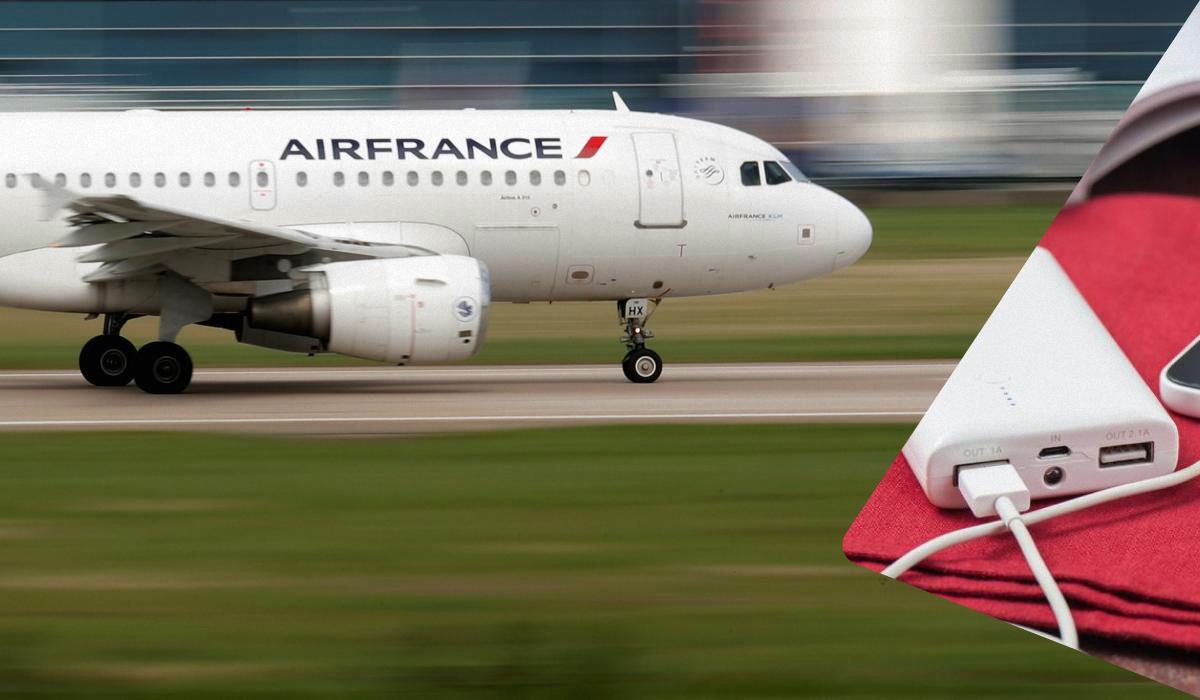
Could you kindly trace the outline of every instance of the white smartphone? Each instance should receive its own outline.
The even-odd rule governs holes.
[[[1200,418],[1200,336],[1164,367],[1160,375],[1160,392],[1164,405],[1177,412],[1192,417]]]

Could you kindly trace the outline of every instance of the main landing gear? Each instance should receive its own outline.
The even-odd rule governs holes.
[[[645,341],[655,336],[645,328],[645,324],[659,302],[646,299],[630,299],[618,301],[618,311],[620,320],[624,324],[626,331],[621,340],[629,349],[622,362],[623,373],[629,381],[639,384],[648,384],[657,381],[661,375],[663,367],[662,359],[656,352],[645,347]]]
[[[192,360],[183,348],[172,342],[157,341],[146,344],[139,350],[128,340],[119,335],[123,324],[135,316],[123,314],[108,314],[105,318],[104,334],[94,337],[85,344],[79,355],[79,368],[84,378],[93,385],[107,387],[124,386],[133,381],[145,392],[155,394],[175,394],[184,391],[190,383],[193,370]]]
[[[94,386],[125,386],[134,379],[137,350],[131,342],[119,336],[99,335],[88,341],[83,347],[79,356],[79,368],[84,378]]]
[[[193,363],[188,353],[180,346],[172,342],[156,341],[144,345],[138,352],[135,380],[139,388],[148,393],[155,394],[177,394],[182,392],[189,386],[193,372]]]

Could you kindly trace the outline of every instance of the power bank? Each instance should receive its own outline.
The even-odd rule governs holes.
[[[930,501],[942,508],[966,508],[966,503],[956,484],[962,468],[997,462],[1012,463],[1034,499],[1082,494],[1169,473],[1175,469],[1178,449],[1177,427],[1049,251],[1038,247],[1027,262],[902,450]]]

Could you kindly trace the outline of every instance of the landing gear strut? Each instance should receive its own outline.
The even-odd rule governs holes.
[[[662,359],[657,353],[645,347],[646,340],[654,337],[653,333],[645,328],[645,324],[659,302],[646,299],[630,299],[618,301],[618,311],[620,320],[625,327],[625,334],[620,341],[626,344],[628,351],[622,362],[623,373],[629,381],[639,384],[648,384],[657,381],[661,375],[663,367]]]

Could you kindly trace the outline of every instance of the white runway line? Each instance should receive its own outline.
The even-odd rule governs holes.
[[[920,418],[924,412],[838,412],[698,413],[612,414],[572,414],[459,416],[387,416],[335,417],[326,416],[259,418],[195,418],[163,419],[159,418],[22,420],[0,421],[0,428],[53,427],[165,426],[178,425],[305,424],[332,423],[443,423],[466,422],[581,422],[594,421],[617,422],[623,421],[718,420],[745,420],[877,418]]]

